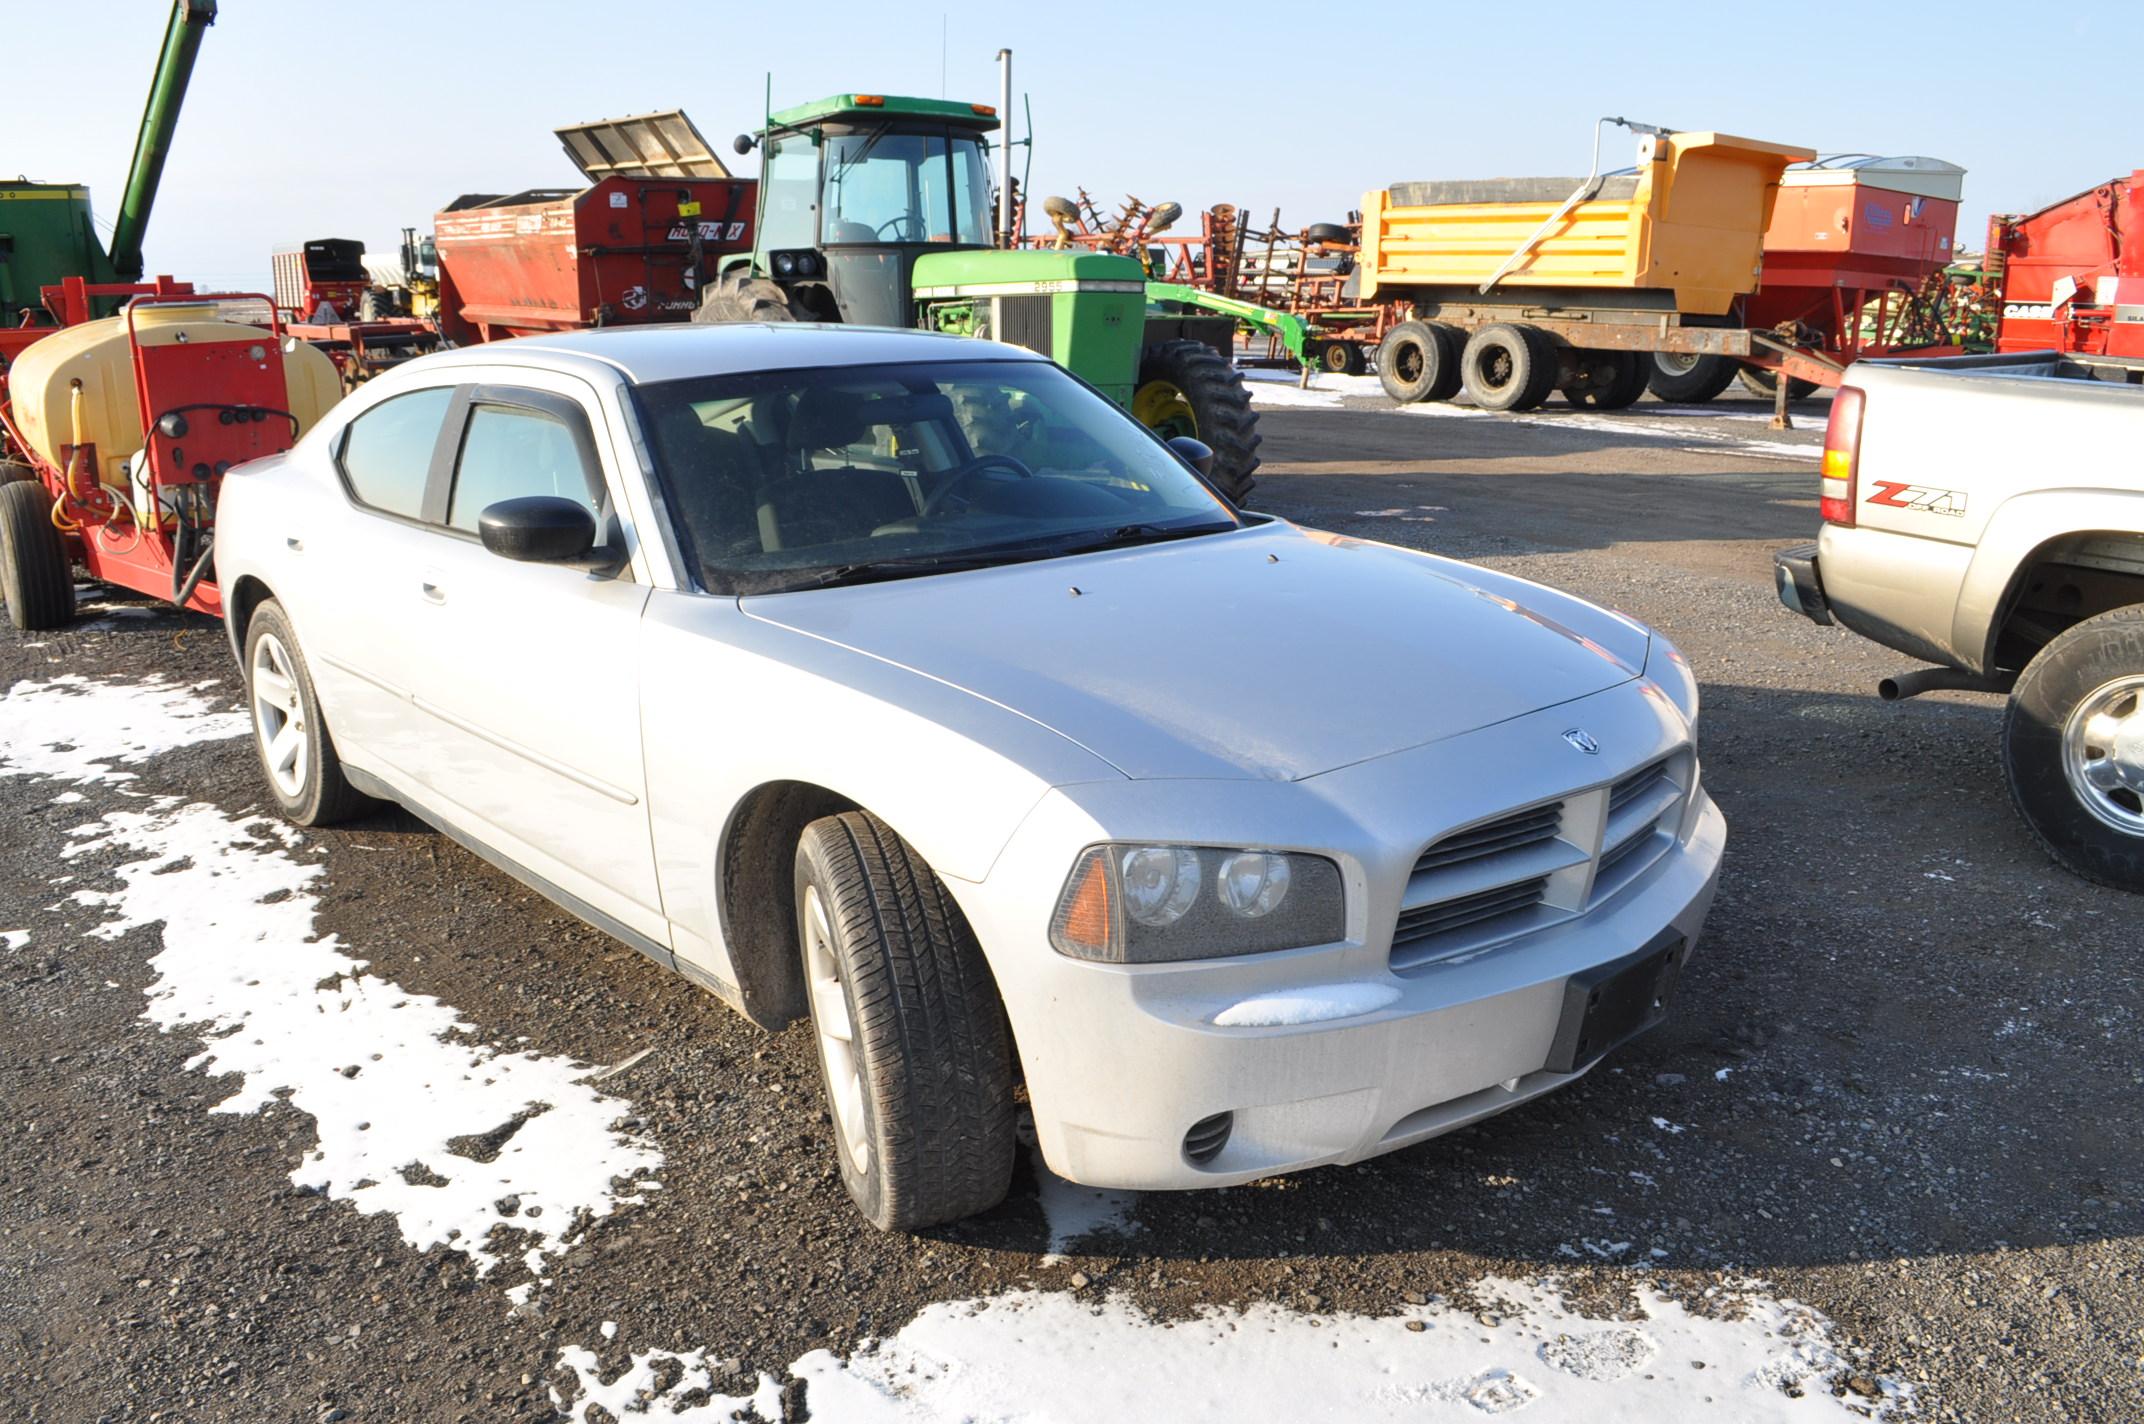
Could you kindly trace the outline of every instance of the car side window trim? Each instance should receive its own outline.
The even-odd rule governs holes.
[[[439,478],[441,453],[445,453],[450,467],[458,439],[450,442],[449,435],[459,429],[466,387],[434,385],[413,388],[387,397],[350,418],[335,435],[328,452],[337,483],[350,506],[361,513],[416,528],[431,528],[427,516]],[[441,390],[450,392],[429,460],[419,516],[413,517],[369,503],[359,496],[348,471],[346,457],[353,430],[360,422],[398,400]]]
[[[449,525],[454,482],[471,421],[479,407],[529,410],[556,419],[567,429],[582,467],[582,477],[606,544],[611,540],[616,512],[603,473],[603,467],[586,409],[575,399],[561,394],[524,387],[479,384],[460,387],[447,415],[426,493],[424,509],[426,523],[453,537],[474,540],[478,535]]]

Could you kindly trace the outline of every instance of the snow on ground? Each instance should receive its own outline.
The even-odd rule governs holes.
[[[1026,1291],[931,1305],[892,1337],[865,1345],[845,1360],[820,1349],[791,1364],[813,1418],[852,1424],[908,1424],[956,1420],[1035,1424],[1111,1419],[1226,1420],[1474,1421],[1517,1412],[1529,1424],[1772,1424],[1901,1416],[1912,1408],[1908,1387],[1855,1375],[1821,1314],[1752,1285],[1717,1291],[1702,1315],[1650,1287],[1640,1292],[1635,1320],[1594,1320],[1575,1314],[1550,1278],[1537,1282],[1490,1278],[1476,1288],[1493,1314],[1435,1302],[1388,1317],[1306,1315],[1271,1304],[1205,1311],[1193,1320],[1163,1324],[1118,1295],[1097,1301],[1059,1292]],[[598,1402],[619,1420],[728,1421],[750,1406],[762,1419],[778,1419],[764,1402],[780,1390],[764,1373],[754,1394],[686,1403],[687,1394],[710,1385],[704,1353],[636,1354],[620,1377],[605,1383],[593,1353],[571,1346],[559,1358],[580,1380],[580,1395],[560,1407],[578,1421]],[[656,1366],[670,1361],[684,1377],[658,1390]]]
[[[0,949],[12,951],[26,947],[32,939],[28,930],[0,930]]]
[[[614,1126],[631,1108],[585,1084],[590,1068],[565,1058],[486,1045],[450,1006],[371,974],[335,937],[316,935],[313,885],[324,869],[292,858],[303,839],[285,825],[167,796],[74,827],[67,857],[114,850],[133,857],[116,867],[117,891],[75,891],[74,900],[110,912],[95,934],[111,939],[143,926],[162,926],[145,1016],[166,1031],[192,1028],[207,1045],[189,1066],[241,1078],[218,1111],[252,1112],[279,1100],[313,1117],[319,1142],[291,1172],[292,1182],[394,1217],[405,1240],[418,1251],[442,1244],[467,1253],[483,1273],[496,1266],[505,1247],[490,1240],[497,1226],[518,1230],[521,1258],[535,1275],[575,1241],[588,1220],[641,1200],[663,1158],[655,1146]],[[53,684],[19,683],[0,702],[0,773],[60,776],[82,783],[124,779],[109,762],[246,733],[245,718],[217,711],[195,689],[70,679]]]
[[[228,710],[205,692],[220,685],[213,680],[185,686],[154,676],[142,682],[93,681],[78,675],[64,675],[47,682],[17,682],[0,701],[0,775],[35,775],[78,784],[125,782],[135,776],[123,766],[187,744],[243,736],[251,725],[244,713]]]
[[[1254,406],[1341,409],[1346,398],[1376,398],[1393,410],[1416,416],[1470,419],[1495,419],[1531,425],[1677,443],[1700,442],[1702,446],[1758,458],[1812,462],[1818,453],[1815,447],[1786,441],[1749,438],[1729,430],[1709,428],[1710,421],[1769,421],[1769,416],[1696,407],[1649,404],[1619,413],[1591,413],[1575,409],[1499,415],[1459,401],[1394,405],[1384,395],[1376,377],[1317,373],[1308,390],[1297,388],[1298,375],[1285,370],[1244,370]],[[1663,416],[1684,418],[1671,425],[1647,424],[1650,419]]]

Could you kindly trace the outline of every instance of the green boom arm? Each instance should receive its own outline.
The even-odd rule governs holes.
[[[1240,321],[1279,336],[1292,358],[1300,364],[1306,363],[1311,327],[1305,320],[1294,314],[1215,294],[1177,283],[1150,281],[1147,285],[1147,300],[1178,303],[1230,315]]]
[[[109,251],[112,267],[121,281],[137,282],[143,274],[142,243],[175,126],[201,41],[216,16],[216,0],[175,0],[155,70]]]

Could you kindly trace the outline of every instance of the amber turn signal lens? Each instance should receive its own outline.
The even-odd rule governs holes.
[[[1110,960],[1115,918],[1110,901],[1106,855],[1089,853],[1071,894],[1064,900],[1058,927],[1058,938],[1091,958]]]

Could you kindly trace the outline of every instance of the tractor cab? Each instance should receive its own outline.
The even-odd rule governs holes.
[[[752,265],[755,276],[778,284],[797,318],[886,326],[913,325],[913,265],[922,254],[992,247],[993,201],[989,163],[990,137],[1000,122],[992,106],[888,95],[844,94],[773,113],[760,139],[738,138],[739,153],[761,148],[761,213]]]

